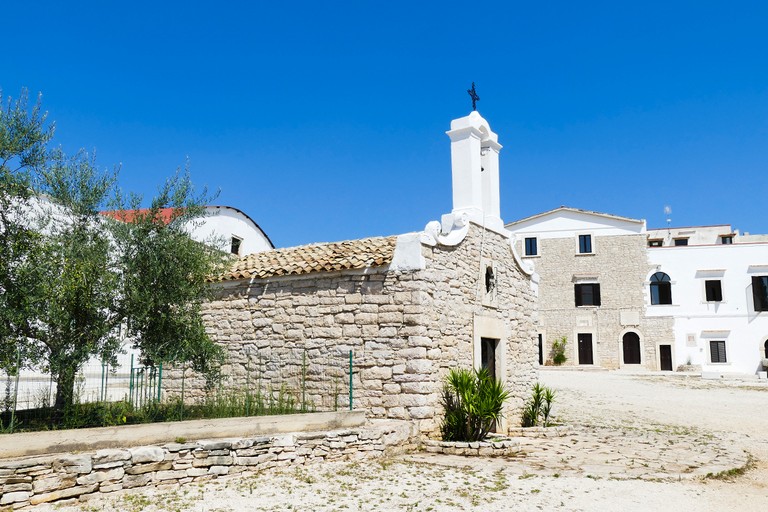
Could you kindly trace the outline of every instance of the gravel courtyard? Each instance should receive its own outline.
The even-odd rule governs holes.
[[[710,381],[691,376],[623,373],[619,372],[550,370],[541,371],[541,382],[557,390],[556,419],[573,427],[561,438],[523,440],[521,456],[508,459],[484,459],[416,453],[383,460],[332,463],[236,476],[202,485],[192,484],[179,488],[119,493],[97,500],[65,506],[39,506],[36,510],[87,511],[114,510],[138,511],[333,510],[480,511],[525,510],[686,510],[711,511],[763,509],[768,503],[768,385],[764,382]]]

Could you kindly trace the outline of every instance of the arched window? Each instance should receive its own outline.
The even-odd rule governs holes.
[[[641,362],[640,339],[638,334],[634,332],[626,332],[622,339],[624,364],[640,364]]]
[[[656,272],[650,279],[651,305],[667,304],[672,304],[670,277],[665,273],[661,272]]]
[[[765,357],[767,360],[768,358],[768,340],[766,340],[764,345]]]

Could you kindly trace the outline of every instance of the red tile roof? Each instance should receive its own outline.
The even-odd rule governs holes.
[[[140,215],[147,215],[150,211],[150,209],[135,209],[133,210],[123,210],[101,211],[100,214],[126,223],[131,222],[136,219]],[[169,224],[172,220],[178,216],[178,214],[175,215],[177,208],[165,208],[158,210],[158,217],[165,225]]]

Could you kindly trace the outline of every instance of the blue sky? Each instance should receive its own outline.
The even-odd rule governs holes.
[[[449,123],[472,110],[466,90],[474,80],[481,98],[478,109],[501,139],[502,218],[510,221],[563,205],[646,219],[650,228],[664,225],[663,206],[671,205],[674,226],[728,223],[743,231],[768,233],[768,29],[768,2],[748,2],[300,2],[49,2],[30,1],[3,5],[5,47],[0,58],[0,82],[4,95],[17,96],[22,86],[43,94],[44,106],[56,122],[56,141],[69,151],[94,148],[103,167],[121,163],[120,186],[148,195],[188,157],[195,183],[222,190],[217,202],[245,210],[279,246],[416,231],[451,209]]]

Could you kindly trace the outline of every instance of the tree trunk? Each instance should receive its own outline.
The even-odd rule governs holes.
[[[62,420],[66,411],[71,407],[74,397],[74,391],[76,368],[72,365],[63,364],[59,370],[57,377],[57,386],[56,397],[54,405],[54,420],[58,422]]]

